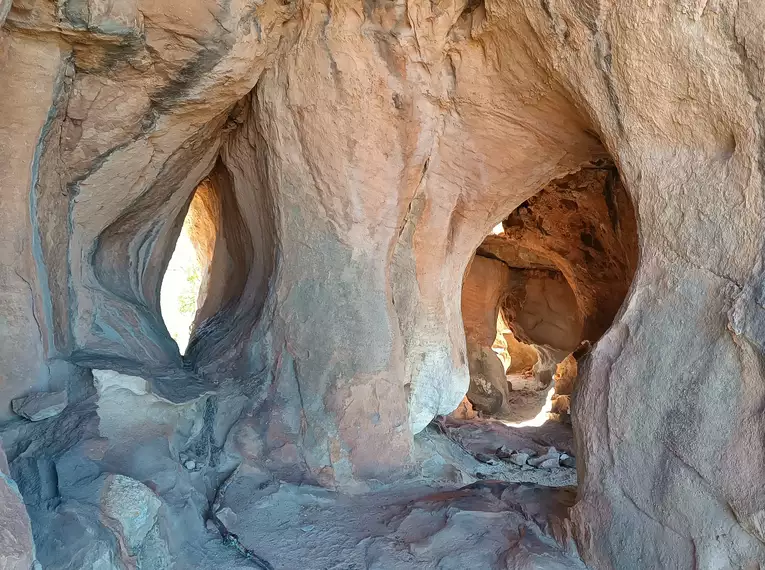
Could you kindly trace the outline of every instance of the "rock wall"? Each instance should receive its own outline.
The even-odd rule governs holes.
[[[3,418],[10,418],[9,401],[33,388],[69,388],[72,403],[93,393],[87,369],[112,369],[149,378],[148,390],[176,404],[228,386],[254,402],[234,433],[250,443],[244,450],[273,467],[331,485],[394,474],[408,465],[413,433],[459,404],[469,384],[460,308],[461,281],[472,254],[493,226],[551,181],[611,155],[634,202],[640,237],[640,260],[630,292],[613,325],[586,361],[574,408],[579,450],[580,499],[572,514],[580,551],[592,568],[751,568],[765,557],[764,498],[758,490],[764,468],[761,296],[762,240],[762,29],[765,11],[754,2],[618,2],[545,1],[332,3],[127,1],[117,2],[0,1],[2,85],[0,91],[0,177],[3,193],[0,262]],[[197,325],[186,358],[181,358],[159,315],[159,285],[194,190],[209,174],[222,204],[221,260],[237,260],[233,273],[211,271],[211,280],[234,274]]]
[[[526,343],[535,345],[541,358],[535,365],[535,374],[543,385],[549,384],[556,365],[583,340],[596,341],[611,324],[629,289],[637,262],[638,250],[636,220],[633,206],[613,164],[600,160],[564,177],[554,181],[514,210],[478,247],[476,259],[484,260],[483,264],[468,270],[462,292],[463,315],[469,354],[472,343],[481,342],[488,346],[488,338],[497,331],[490,317],[499,310],[515,335]],[[480,271],[489,260],[499,268],[493,272]],[[504,270],[502,281],[494,274]]]
[[[35,550],[29,518],[21,494],[15,481],[11,478],[6,456],[0,445],[0,568],[7,570],[31,570],[35,562]]]
[[[461,307],[465,330],[468,368],[470,376],[470,383],[467,393],[468,399],[477,410],[490,414],[496,413],[506,404],[509,388],[503,364],[492,349],[497,333],[497,318],[499,314],[500,304],[510,287],[511,274],[509,268],[501,262],[476,255],[472,260],[466,273],[462,288]]]

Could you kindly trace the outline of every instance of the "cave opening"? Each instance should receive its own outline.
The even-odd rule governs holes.
[[[206,178],[193,193],[172,253],[163,277],[160,292],[160,308],[162,317],[169,334],[175,342],[181,355],[185,355],[196,322],[196,318],[203,302],[206,282],[206,253],[209,249],[208,238],[209,232],[205,231],[205,220],[203,214],[206,194],[208,190],[209,182]]]
[[[630,288],[638,260],[637,222],[633,205],[613,163],[600,160],[552,182],[521,204],[491,230],[475,251],[464,276],[461,301],[470,381],[468,392],[454,416],[461,421],[500,423],[512,429],[527,430],[533,439],[552,448],[573,467],[576,455],[572,425],[576,420],[576,385],[584,380],[578,373],[581,361],[613,323]]]

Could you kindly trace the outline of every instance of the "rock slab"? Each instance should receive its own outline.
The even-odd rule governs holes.
[[[36,392],[24,397],[14,399],[11,403],[14,413],[29,420],[34,422],[44,420],[59,415],[66,407],[68,403],[67,394],[66,390],[57,392]]]

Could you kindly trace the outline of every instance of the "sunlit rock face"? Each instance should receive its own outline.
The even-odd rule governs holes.
[[[533,365],[535,377],[544,385],[550,384],[556,365],[583,341],[596,342],[610,325],[626,296],[634,276],[638,255],[638,235],[634,208],[615,167],[609,160],[598,160],[569,175],[553,181],[518,207],[482,241],[466,274],[462,291],[462,309],[473,385],[487,375],[483,368],[475,363],[476,346],[491,347],[497,332],[497,315],[509,327],[514,337],[537,348],[538,360]],[[501,373],[490,383],[499,387],[506,382]]]
[[[0,396],[4,421],[13,418],[9,401],[33,391],[68,391],[68,408],[47,425],[4,430],[11,470],[24,489],[51,492],[28,500],[34,524],[66,525],[52,516],[54,454],[72,480],[88,457],[95,465],[92,481],[117,471],[140,481],[151,478],[127,449],[108,456],[110,435],[98,435],[91,368],[144,378],[147,392],[167,406],[183,406],[225,393],[225,399],[195,420],[176,427],[187,441],[204,432],[212,456],[259,465],[294,481],[354,488],[366,480],[393,478],[410,469],[413,434],[459,405],[470,384],[460,294],[469,260],[492,228],[548,184],[603,160],[612,160],[634,205],[640,257],[624,304],[600,304],[598,276],[624,268],[603,265],[591,276],[575,255],[559,267],[576,296],[581,337],[603,336],[580,370],[574,408],[581,489],[571,517],[579,552],[593,568],[688,568],[753,567],[765,558],[763,471],[762,280],[762,70],[764,9],[756,3],[462,1],[398,3],[319,3],[179,1],[60,2],[0,0],[0,157],[3,206],[0,210]],[[182,358],[161,317],[158,292],[194,190],[209,180],[214,245],[206,242],[207,283],[188,348]],[[73,494],[63,509],[112,553],[116,535],[85,520],[83,512],[100,508],[91,496]],[[181,457],[165,433],[151,453]],[[605,246],[596,227],[579,251]],[[177,496],[176,514],[198,521]]]

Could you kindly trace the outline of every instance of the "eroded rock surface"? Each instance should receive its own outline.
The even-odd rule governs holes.
[[[29,518],[16,482],[11,478],[6,456],[0,444],[0,568],[4,570],[35,570],[35,550]]]
[[[137,480],[160,499],[156,529],[143,540],[147,567],[236,567],[243,559],[204,524],[216,488],[242,462],[294,484],[365,490],[369,481],[396,480],[414,468],[420,434],[434,417],[456,409],[469,387],[469,362],[461,313],[462,281],[471,257],[497,222],[530,243],[530,251],[499,258],[524,275],[516,281],[530,312],[511,306],[526,333],[566,355],[583,338],[602,338],[581,365],[573,410],[580,484],[571,522],[579,553],[592,568],[756,568],[765,558],[763,527],[763,346],[763,88],[765,10],[757,2],[603,2],[508,0],[485,2],[336,3],[179,1],[63,2],[0,0],[0,182],[4,204],[0,211],[0,419],[11,470],[28,509],[44,568],[131,565],[113,530],[101,523],[97,481],[113,474]],[[216,232],[204,301],[186,354],[182,358],[160,319],[159,285],[193,194],[203,180],[210,184],[209,224]],[[32,392],[67,390],[69,405],[59,416],[32,423],[13,419],[10,401]],[[489,526],[481,553],[501,551],[506,503],[475,506],[462,520]],[[562,330],[536,320],[549,297],[577,310]],[[430,552],[444,554],[465,526],[455,521]],[[93,383],[93,369],[143,379]],[[635,227],[629,229],[620,184],[634,204]],[[639,252],[622,237],[639,235]]]
[[[14,413],[31,421],[39,421],[54,417],[63,411],[68,403],[68,396],[66,391],[58,392],[41,392],[33,393],[23,397],[12,400],[11,405]]]
[[[278,560],[284,567],[317,570],[343,566],[373,569],[437,569],[447,563],[454,568],[462,567],[566,570],[586,567],[556,542],[566,531],[561,519],[574,497],[571,490],[551,490],[532,485],[481,482],[448,492],[432,492],[422,489],[400,491],[394,495],[379,494],[349,498],[317,489],[303,488],[269,482],[245,472],[236,472],[222,497],[220,512],[225,512],[226,525],[246,546],[271,561]],[[286,508],[276,512],[271,505],[280,505]],[[520,509],[521,504],[535,506]]]

